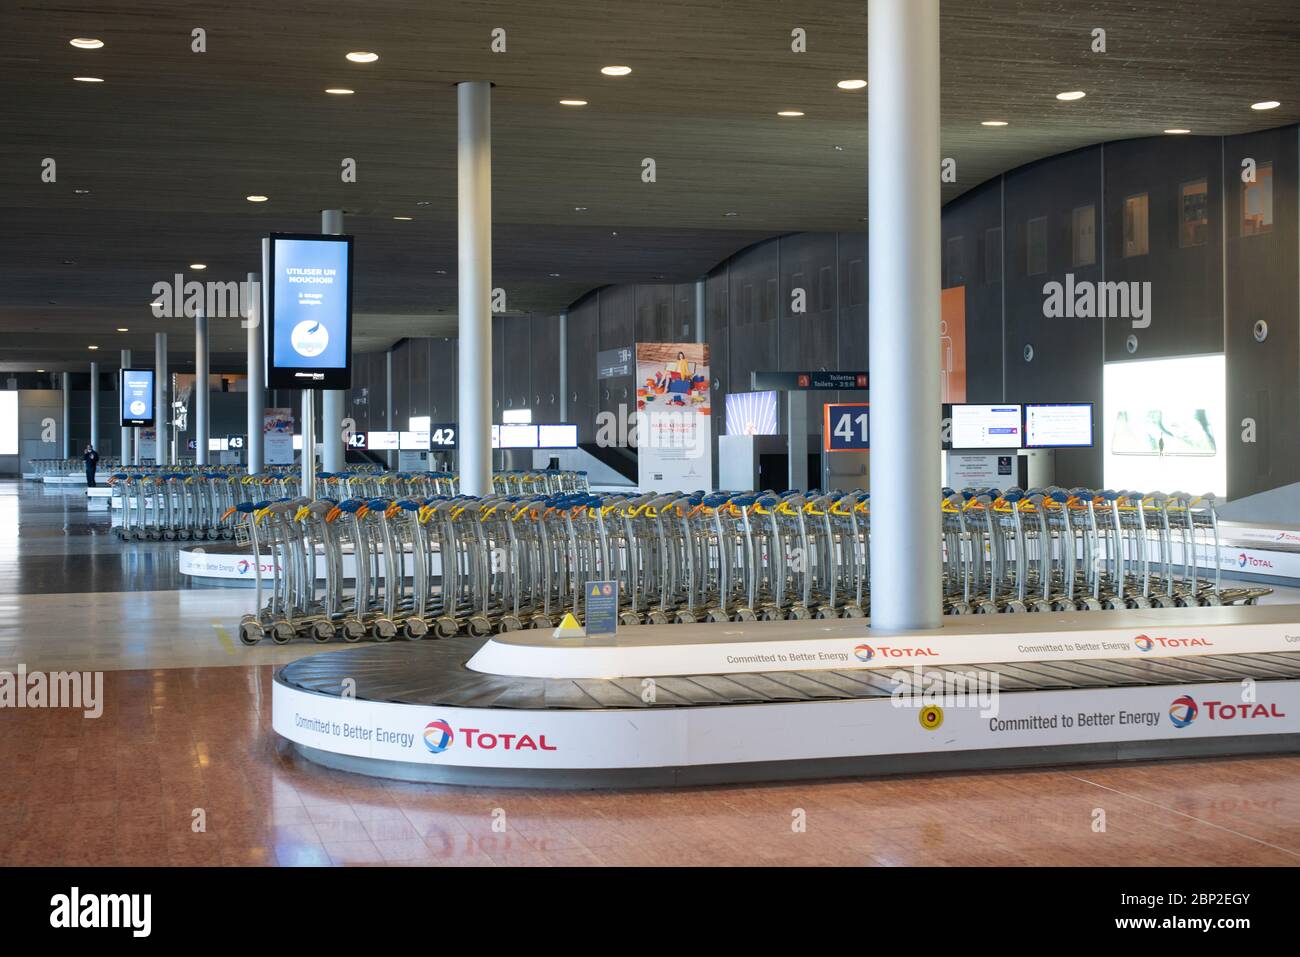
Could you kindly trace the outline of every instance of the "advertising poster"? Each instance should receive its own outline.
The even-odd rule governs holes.
[[[294,416],[291,408],[265,408],[264,413],[263,433],[264,447],[264,463],[270,465],[292,464],[294,459],[293,438]]]
[[[154,424],[154,370],[122,369],[121,374],[120,390],[121,404],[121,423],[122,427],[150,426]]]
[[[352,295],[351,290],[352,237],[345,236],[316,236],[277,234],[270,238],[269,268],[272,277],[267,328],[267,387],[274,388],[350,389]]]
[[[709,351],[706,343],[637,343],[636,349],[637,417],[636,435],[639,465],[639,486],[644,491],[692,490],[710,487],[712,479],[712,447]]]
[[[141,462],[157,462],[157,434],[155,428],[142,428],[138,434],[139,450],[139,458]]]
[[[959,286],[941,290],[941,303],[940,344],[941,348],[941,402],[946,403],[965,403],[967,394],[966,375],[966,347],[965,286]]]

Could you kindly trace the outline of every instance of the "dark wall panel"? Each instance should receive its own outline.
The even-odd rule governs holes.
[[[1225,340],[1227,383],[1227,440],[1229,444],[1228,494],[1232,499],[1300,480],[1300,296],[1297,181],[1300,176],[1297,160],[1297,126],[1225,139],[1223,177],[1225,206],[1228,321]],[[1253,158],[1260,169],[1272,163],[1272,226],[1261,233],[1245,235],[1243,207],[1242,159]],[[1257,442],[1242,443],[1242,420],[1255,419]],[[1261,320],[1269,325],[1265,343],[1256,342],[1252,328]]]
[[[541,423],[551,423],[560,421],[560,393],[559,316],[534,314],[529,319],[531,387],[532,394],[529,398],[534,412],[534,421]]]
[[[1002,185],[1000,177],[967,193],[944,208],[942,226],[943,248],[943,284],[945,288],[963,286],[965,291],[965,331],[968,402],[983,403],[1002,401],[1004,352],[1003,347],[1002,218]]]
[[[749,391],[750,372],[756,370],[773,370],[778,368],[778,323],[779,305],[778,274],[779,242],[769,241],[739,252],[729,263],[729,319],[731,330],[729,349],[729,363],[731,391]]]
[[[794,371],[836,369],[838,351],[838,297],[836,235],[832,233],[801,233],[779,238],[779,267],[780,271],[777,369]],[[838,395],[825,393],[815,396],[808,404],[806,428],[820,435],[822,419],[821,404],[826,401],[838,401]],[[793,312],[795,290],[802,290],[804,312],[800,315]]]
[[[444,423],[458,421],[458,340],[450,338],[430,339],[430,360],[433,373],[431,378],[429,414],[434,422]]]
[[[596,358],[598,346],[599,295],[592,294],[571,308],[568,314],[567,327],[568,412],[568,421],[577,425],[580,441],[594,441],[596,433],[596,416],[599,405],[596,374]]]
[[[599,312],[598,347],[601,351],[632,345],[637,341],[636,317],[637,287],[633,285],[605,287],[599,293]],[[629,375],[601,380],[597,383],[599,396],[598,410],[619,416],[621,407],[626,410],[623,414],[630,415],[635,409],[634,375]],[[593,352],[584,360],[594,366],[597,357]]]
[[[1223,347],[1223,303],[1221,139],[1214,137],[1166,137],[1108,144],[1104,148],[1105,190],[1105,279],[1110,282],[1151,283],[1151,325],[1143,329],[1121,321],[1106,321],[1106,361],[1152,358],[1220,352]],[[1126,198],[1145,196],[1148,209],[1148,253],[1125,257],[1124,212]],[[1137,336],[1138,350],[1131,354],[1125,345],[1129,335]],[[1190,228],[1181,228],[1185,208]],[[1202,213],[1206,223],[1194,226]]]

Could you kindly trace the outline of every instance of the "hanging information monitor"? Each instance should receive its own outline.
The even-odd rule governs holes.
[[[268,388],[347,389],[351,387],[352,293],[352,236],[275,234],[268,238],[265,273],[270,278],[266,291],[266,384]]]
[[[154,425],[154,371],[150,369],[122,369],[120,380],[121,412],[121,427],[150,427]]]

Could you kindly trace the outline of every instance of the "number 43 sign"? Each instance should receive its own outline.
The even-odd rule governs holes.
[[[870,449],[869,436],[869,403],[824,404],[824,406],[824,449],[829,452],[866,450]]]

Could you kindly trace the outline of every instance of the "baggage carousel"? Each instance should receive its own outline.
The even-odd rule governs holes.
[[[1075,613],[954,619],[933,631],[879,634],[856,622],[789,622],[631,627],[614,638],[556,639],[542,632],[376,645],[310,656],[283,667],[274,678],[274,726],[304,757],[329,767],[402,780],[502,786],[559,787],[636,787],[1300,751],[1300,606],[1276,606]],[[689,671],[703,656],[714,655],[718,668]]]

